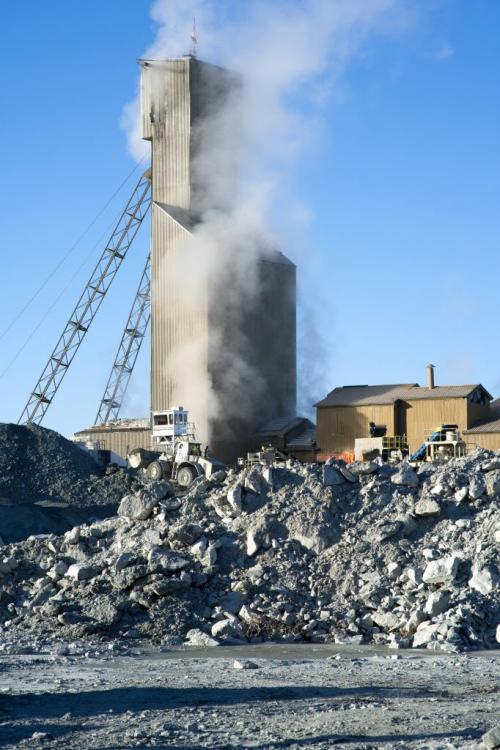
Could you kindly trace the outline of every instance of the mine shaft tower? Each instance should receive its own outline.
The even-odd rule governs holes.
[[[19,421],[41,422],[134,239],[136,233],[151,206],[151,247],[97,414],[96,424],[118,419],[126,389],[150,320],[151,340],[151,410],[165,410],[180,402],[189,408],[196,423],[202,419],[203,403],[197,403],[191,383],[209,382],[212,396],[224,407],[224,415],[209,419],[206,438],[215,454],[228,460],[249,447],[254,431],[274,418],[296,414],[296,267],[277,249],[263,248],[257,263],[257,293],[237,324],[244,328],[245,351],[233,344],[240,336],[220,294],[215,308],[210,289],[197,289],[196,295],[173,271],[208,210],[224,211],[224,201],[211,190],[211,176],[207,169],[218,127],[231,128],[232,117],[225,119],[242,81],[222,68],[199,61],[193,55],[165,60],[141,60],[141,137],[151,142],[151,168],[142,176],[38,381],[29,398]],[[243,363],[245,370],[259,375],[241,382],[241,394],[226,397],[224,368]],[[230,186],[234,175],[234,164],[219,157],[214,166]],[[214,355],[222,344],[225,354],[223,363]]]

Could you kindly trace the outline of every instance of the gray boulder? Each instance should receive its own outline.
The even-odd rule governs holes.
[[[335,468],[329,465],[323,465],[323,484],[325,487],[334,486],[342,484],[346,481],[340,472]]]
[[[422,517],[435,517],[440,515],[440,504],[433,499],[424,497],[417,502],[414,507],[414,515]]]
[[[473,477],[469,484],[468,492],[469,496],[472,500],[476,500],[480,498],[484,495],[486,488],[485,480],[482,475],[478,475]]]
[[[500,724],[483,734],[481,739],[484,746],[489,750],[493,750],[500,747]]]
[[[64,541],[68,544],[72,545],[77,544],[80,539],[81,534],[80,527],[76,526],[68,531],[64,535]]]
[[[374,462],[368,461],[360,461],[349,464],[349,469],[350,473],[356,477],[369,475],[374,474],[378,471],[378,464]]]
[[[493,470],[500,470],[500,455],[496,455],[496,456],[481,463],[480,467],[483,472],[489,472]]]
[[[148,518],[159,501],[154,495],[149,493],[145,490],[132,495],[126,495],[121,501],[117,512],[119,516],[125,517],[134,520],[144,520]]]
[[[227,496],[227,501],[231,508],[238,513],[242,511],[242,501],[243,489],[240,483],[235,483],[228,489]]]
[[[89,580],[93,578],[101,572],[100,567],[93,565],[88,565],[76,563],[69,566],[65,574],[69,578],[71,578],[76,581],[80,581]]]
[[[454,497],[457,503],[462,503],[468,496],[468,487],[462,487],[456,491],[454,495]]]
[[[357,482],[357,476],[352,472],[351,472],[349,468],[345,466],[339,466],[339,469],[338,469],[341,474],[348,482],[353,483]]]
[[[485,595],[491,594],[495,586],[495,577],[491,570],[487,568],[481,568],[478,566],[473,566],[472,575],[468,582],[469,587]]]
[[[197,523],[187,523],[174,527],[169,534],[169,538],[172,540],[178,541],[182,544],[191,546],[199,540],[203,533],[203,529]]]
[[[401,617],[391,612],[377,611],[372,614],[372,619],[375,624],[376,625],[384,630],[388,631],[397,630],[401,625]]]
[[[240,670],[258,669],[258,664],[250,660],[240,660],[238,659],[233,662],[233,668]]]
[[[261,467],[257,466],[254,466],[247,475],[244,480],[244,489],[257,495],[265,494],[267,492],[269,485],[262,475]]]
[[[424,607],[425,614],[432,618],[444,612],[449,608],[450,600],[450,596],[448,592],[442,591],[437,591],[430,594]]]
[[[402,462],[400,469],[396,473],[391,476],[391,482],[396,485],[400,486],[404,486],[414,488],[418,487],[419,480],[417,475],[410,465]]]
[[[226,478],[226,472],[223,470],[218,470],[213,473],[209,478],[211,482],[215,484],[219,484],[223,482]]]
[[[226,638],[246,639],[241,625],[236,618],[219,620],[212,626],[211,631],[213,637],[215,638],[228,639]]]
[[[115,562],[115,567],[116,571],[120,571],[127,567],[127,566],[132,564],[136,560],[133,554],[128,552],[124,552],[118,556]]]
[[[173,494],[171,486],[168,481],[164,480],[159,481],[154,481],[149,484],[147,488],[148,494],[153,498],[158,501],[162,500],[168,497]]]
[[[149,551],[148,558],[148,563],[150,570],[161,570],[169,572],[173,572],[181,570],[189,565],[189,561],[171,550],[160,547],[154,547]]]
[[[450,557],[442,558],[429,562],[423,573],[423,582],[430,584],[438,584],[451,582],[455,579],[460,560],[457,557],[451,556]]]
[[[253,556],[261,548],[267,548],[271,545],[272,539],[282,537],[286,535],[286,530],[282,524],[278,523],[273,516],[266,515],[247,530],[246,539],[246,550],[248,556]]]
[[[428,621],[426,621],[419,625],[416,632],[413,637],[412,648],[419,648],[423,646],[429,647],[429,644],[437,640],[437,633],[440,627],[440,623],[433,624]]]
[[[486,475],[486,492],[489,497],[495,497],[500,494],[500,470],[491,470]]]
[[[186,643],[191,646],[206,647],[212,647],[219,646],[220,642],[206,633],[201,630],[196,628],[189,630],[186,634]]]

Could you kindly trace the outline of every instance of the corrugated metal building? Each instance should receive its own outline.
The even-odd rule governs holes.
[[[250,447],[251,436],[260,425],[275,417],[296,414],[296,270],[294,264],[278,251],[265,248],[255,270],[258,292],[239,321],[228,311],[231,292],[214,297],[202,282],[193,288],[192,276],[196,276],[196,260],[189,269],[185,267],[185,249],[204,212],[215,208],[224,211],[224,191],[228,194],[234,181],[234,158],[217,156],[217,149],[210,150],[212,130],[228,128],[226,135],[229,141],[235,137],[236,122],[230,116],[227,123],[216,115],[229,113],[232,98],[242,82],[230,72],[188,56],[160,61],[141,61],[141,109],[142,137],[152,143],[151,344],[151,410],[164,410],[180,402],[187,408],[213,454],[230,461]],[[207,418],[203,413],[210,398],[219,403],[219,415]],[[228,403],[224,391],[232,376],[232,403]],[[238,395],[238,372],[255,373],[241,382]],[[213,169],[222,188],[213,191]],[[234,329],[243,326],[244,348],[241,332]],[[207,263],[206,257],[200,257],[200,263]],[[220,275],[228,270],[220,267]]]
[[[500,450],[500,399],[496,399],[490,403],[490,409],[487,417],[478,421],[469,429],[464,432],[464,440],[468,443],[473,444],[491,450]]]
[[[481,384],[473,384],[453,386],[434,386],[433,374],[427,387],[420,387],[418,383],[369,386],[347,386],[336,388],[317,404],[317,440],[321,454],[353,452],[355,438],[370,437],[370,422],[387,426],[387,436],[406,435],[411,454],[425,441],[426,431],[435,429],[443,424],[457,424],[465,442],[500,449],[500,409],[492,409],[490,404],[492,397]]]
[[[80,442],[93,444],[97,448],[110,451],[125,459],[130,451],[136,448],[151,449],[151,431],[149,419],[121,419],[115,421],[93,426],[75,433],[74,439]]]

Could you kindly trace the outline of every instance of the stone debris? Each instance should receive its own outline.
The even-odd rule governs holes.
[[[391,476],[391,480],[393,484],[410,487],[414,488],[418,486],[419,481],[417,475],[410,465],[404,462],[400,466],[399,470]]]
[[[486,568],[482,569],[475,565],[472,567],[472,576],[468,583],[470,587],[480,592],[481,594],[486,595],[490,594],[494,590],[495,584],[494,575],[490,569]]]
[[[240,670],[251,670],[258,669],[258,665],[256,662],[249,660],[235,660],[233,663],[233,668]]]
[[[423,498],[417,502],[414,508],[414,514],[417,516],[438,516],[440,513],[440,507],[439,503],[434,500],[430,498]]]
[[[440,584],[452,581],[456,575],[460,561],[458,557],[452,556],[429,562],[422,576],[423,581],[428,584]]]
[[[0,558],[0,650],[52,639],[73,643],[79,639],[95,639],[107,642],[139,639],[165,646],[177,643],[204,647],[271,640],[353,644],[371,643],[397,649],[410,647],[455,651],[499,647],[500,629],[499,549],[500,515],[498,496],[490,494],[500,462],[500,455],[479,449],[472,455],[444,463],[424,464],[416,471],[406,462],[393,465],[367,461],[346,466],[333,460],[324,466],[293,461],[218,473],[211,480],[201,478],[177,498],[168,482],[154,482],[125,492],[116,516],[78,526],[63,534],[44,534],[2,547]]]
[[[484,734],[481,739],[484,746],[489,750],[493,750],[500,747],[500,724]]]

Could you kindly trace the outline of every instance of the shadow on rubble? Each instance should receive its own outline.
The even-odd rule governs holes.
[[[348,745],[355,742],[357,747],[361,746],[367,743],[370,748],[373,744],[384,743],[394,743],[424,741],[441,740],[446,739],[476,737],[481,733],[472,727],[454,732],[424,733],[420,732],[399,734],[373,735],[344,735],[332,734],[318,735],[309,737],[291,738],[270,743],[269,746],[273,750],[278,750],[292,746],[306,747],[309,745],[315,745],[319,743],[328,743],[328,746],[333,745]],[[191,748],[178,746],[174,750],[191,750]]]
[[[60,740],[76,731],[79,732],[91,733],[97,728],[96,725],[86,723],[84,727],[79,726],[73,722],[65,723],[54,723],[36,720],[17,725],[13,721],[0,724],[0,748],[9,745],[16,745],[20,742],[31,740],[32,744],[24,746],[30,748],[34,746],[43,747],[50,747],[53,740]],[[33,733],[41,733],[48,736],[44,739],[37,739],[33,738]]]
[[[270,742],[266,740],[265,744],[260,745],[236,742],[209,745],[214,750],[243,750],[248,747],[263,748],[270,750],[279,750],[290,747],[296,748],[312,746],[322,743],[328,743],[327,747],[340,746],[349,746],[354,743],[353,749],[363,747],[372,748],[377,744],[428,741],[450,739],[461,739],[471,736],[476,737],[480,735],[474,730],[466,730],[457,732],[441,733],[424,733],[397,735],[358,735],[344,736],[333,734],[320,735],[307,738],[292,738],[287,740]],[[155,750],[198,750],[202,747],[208,747],[208,745],[196,745],[170,742],[164,745],[154,744]],[[123,750],[123,746],[112,746],[106,745],[95,749],[99,750]]]
[[[53,501],[24,504],[18,504],[0,499],[0,524],[2,528],[2,540],[7,543],[14,543],[26,540],[31,534],[62,534],[75,526],[95,520],[107,518],[116,514],[117,504],[89,505],[85,507],[75,507],[66,503]]]
[[[225,706],[253,702],[308,700],[320,698],[329,699],[353,699],[364,696],[372,700],[384,698],[422,698],[423,693],[427,696],[440,696],[441,693],[420,688],[410,689],[382,686],[343,688],[324,686],[289,686],[283,687],[259,687],[237,688],[210,687],[194,688],[128,687],[72,693],[29,693],[4,697],[0,706],[0,719],[7,716],[11,720],[41,720],[58,718],[69,712],[74,719],[101,715],[111,709],[115,715],[129,711],[156,710],[178,708],[187,708],[210,704]]]
[[[289,747],[306,747],[324,743],[329,747],[354,745],[354,747],[366,746],[371,747],[375,745],[388,743],[392,745],[396,743],[425,742],[459,739],[478,738],[481,732],[474,728],[468,728],[453,732],[424,732],[376,735],[355,734],[351,735],[327,734],[272,741],[266,740],[265,746],[272,750],[282,750]],[[53,739],[60,739],[74,729],[78,731],[92,732],[96,727],[87,725],[83,728],[74,726],[42,725],[36,724],[29,727],[20,727],[21,732],[14,732],[10,738],[9,742],[18,742],[31,736],[34,731],[48,732]],[[194,744],[178,743],[169,739],[168,744],[163,745],[155,744],[156,750],[200,750],[200,744]],[[248,747],[248,743],[242,744],[236,740],[229,743],[223,743],[211,746],[215,750],[237,750]],[[123,745],[111,746],[107,744],[95,750],[123,750]],[[5,744],[0,741],[0,745]]]

